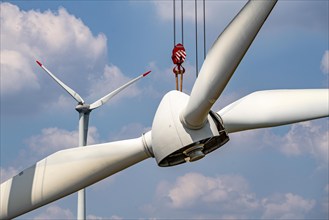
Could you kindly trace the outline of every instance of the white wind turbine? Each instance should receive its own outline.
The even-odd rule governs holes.
[[[86,146],[87,142],[88,133],[89,117],[91,111],[103,105],[104,104],[117,94],[135,82],[149,74],[152,71],[149,71],[139,76],[125,84],[101,98],[91,104],[85,104],[85,102],[78,93],[64,83],[48,70],[40,61],[36,61],[39,66],[46,72],[66,91],[78,102],[78,104],[75,109],[79,112],[79,146]],[[77,217],[77,219],[86,219],[86,194],[85,189],[81,189],[78,193]]]
[[[13,218],[68,195],[97,182],[111,175],[150,157],[155,157],[159,166],[171,166],[186,162],[198,160],[226,143],[229,139],[228,134],[245,130],[277,126],[329,116],[329,89],[291,90],[270,90],[253,93],[229,105],[218,112],[212,112],[211,108],[223,91],[247,50],[276,3],[277,0],[260,1],[255,0],[248,2],[222,33],[209,51],[194,85],[190,96],[178,91],[171,91],[164,96],[158,108],[153,121],[152,130],[137,138],[89,146],[82,148],[73,148],[57,152],[47,157],[5,182],[1,184],[1,197],[0,218]]]

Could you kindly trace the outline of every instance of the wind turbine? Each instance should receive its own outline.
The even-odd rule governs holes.
[[[170,91],[163,98],[159,105],[153,120],[152,129],[138,138],[88,146],[83,148],[73,148],[57,152],[47,157],[5,182],[1,186],[1,218],[13,218],[68,195],[148,158],[154,157],[159,166],[171,166],[187,162],[192,162],[200,159],[229,141],[228,134],[247,130],[277,126],[325,117],[329,116],[329,89],[281,90],[270,90],[253,93],[231,104],[216,113],[210,109],[220,96],[243,57],[266,19],[278,0],[260,1],[256,0],[248,2],[217,39],[208,53],[194,85],[190,96],[178,91]]]
[[[91,111],[103,105],[104,104],[117,94],[135,82],[149,74],[152,71],[149,71],[137,77],[113,91],[101,98],[91,104],[85,104],[85,102],[77,92],[76,92],[64,83],[48,70],[40,61],[36,61],[39,66],[46,72],[66,91],[78,102],[78,104],[75,109],[79,112],[79,146],[86,146],[87,142],[88,131],[89,117]],[[86,219],[86,208],[85,210],[86,202],[86,194],[85,189],[81,189],[78,193],[77,219]]]

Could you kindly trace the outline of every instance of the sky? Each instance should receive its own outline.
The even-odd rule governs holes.
[[[151,74],[139,81],[98,109],[92,112],[90,118],[88,144],[95,144],[138,137],[151,129],[153,117],[163,95],[176,88],[172,69],[171,53],[174,43],[172,1],[128,1],[1,1],[1,8],[1,164],[1,183],[45,157],[59,150],[78,146],[78,114],[75,110],[76,102],[51,79],[34,61],[39,60],[58,77],[82,96],[87,103],[91,103],[128,81],[151,69]],[[254,130],[231,134],[227,144],[198,161],[167,168],[158,167],[154,158],[150,158],[87,188],[87,219],[293,219],[328,219],[329,189],[328,178],[328,161],[329,129],[328,118],[280,127]],[[329,88],[329,46],[329,4],[328,0],[306,1],[290,1],[280,0],[275,7],[213,109],[217,111],[236,100],[258,90],[278,89]],[[213,42],[247,1],[230,1],[214,0],[206,2],[206,51],[210,49]],[[184,43],[187,53],[183,91],[189,95],[196,78],[196,59],[194,1],[184,1]],[[76,219],[77,194],[73,194],[22,216],[17,219]],[[199,69],[203,60],[202,4],[198,1],[198,55]],[[180,4],[176,5],[176,40],[181,42]]]

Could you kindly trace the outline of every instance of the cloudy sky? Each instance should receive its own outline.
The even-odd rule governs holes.
[[[173,44],[173,28],[172,1],[10,1],[1,3],[1,182],[57,150],[78,146],[78,114],[74,109],[76,102],[42,71],[34,61],[38,60],[81,95],[88,104],[92,102],[145,71],[152,70],[152,74],[132,86],[101,108],[92,112],[91,116],[88,143],[93,144],[138,137],[144,132],[150,130],[154,114],[163,95],[175,87],[170,56]],[[272,219],[286,218],[304,219],[328,219],[328,118],[275,128],[242,132],[230,135],[231,142],[199,161],[168,168],[159,168],[154,159],[149,159],[87,188],[87,214],[89,219],[155,219],[159,218]],[[270,89],[328,88],[328,38],[328,1],[282,1],[278,2],[223,94],[213,108],[217,111],[230,103],[254,91]],[[210,48],[213,42],[247,1],[218,1],[206,1],[206,51]],[[187,52],[184,92],[189,94],[195,80],[194,1],[185,1],[184,6],[184,42]],[[24,215],[18,219],[76,219],[76,208],[77,194],[67,197]],[[199,65],[203,59],[203,33],[199,32]],[[180,34],[180,4],[177,4],[177,41],[181,41]],[[202,31],[202,4],[200,0],[198,27]]]

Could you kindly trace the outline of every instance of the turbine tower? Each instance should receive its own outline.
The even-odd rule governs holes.
[[[91,111],[103,105],[104,104],[117,94],[126,88],[130,85],[142,78],[148,75],[152,71],[149,71],[139,76],[125,84],[101,98],[91,104],[85,104],[85,102],[78,93],[64,83],[59,79],[44,66],[40,61],[36,61],[39,66],[51,77],[67,92],[78,102],[78,104],[75,109],[78,111],[79,115],[79,143],[78,141],[79,146],[86,146],[88,133],[89,117]],[[77,219],[82,220],[86,219],[86,193],[85,189],[81,189],[78,193],[77,217]]]
[[[41,160],[34,165],[0,185],[0,218],[13,218],[68,195],[97,182],[150,157],[154,157],[159,166],[172,166],[183,163],[197,161],[228,142],[231,133],[254,129],[277,126],[325,117],[329,117],[329,89],[273,90],[259,91],[240,99],[217,112],[210,109],[218,99],[265,21],[278,0],[250,0],[217,39],[208,53],[190,95],[175,90],[167,93],[161,101],[154,117],[151,131],[144,133],[138,138],[68,149],[57,152]]]

